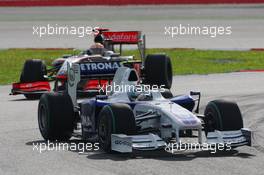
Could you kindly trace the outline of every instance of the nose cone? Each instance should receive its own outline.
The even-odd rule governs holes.
[[[197,128],[197,129],[202,127],[201,124],[201,120],[191,112],[188,110],[174,103],[169,103],[169,105],[165,105],[163,108],[164,112],[174,121],[180,126],[177,127],[184,128]]]

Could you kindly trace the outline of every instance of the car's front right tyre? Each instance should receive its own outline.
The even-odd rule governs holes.
[[[23,67],[22,72],[20,76],[20,83],[29,83],[41,81],[47,81],[44,76],[47,75],[47,69],[45,64],[44,61],[37,59],[29,59],[31,60],[26,60]],[[32,100],[36,99],[40,99],[42,93],[36,93],[31,94],[24,94],[24,96],[28,99]]]
[[[205,109],[204,115],[205,117],[205,133],[212,132],[216,130],[223,131],[230,131],[239,130],[244,127],[243,126],[243,121],[242,116],[240,110],[238,106],[235,102],[233,102],[222,100],[215,100],[208,103]]]

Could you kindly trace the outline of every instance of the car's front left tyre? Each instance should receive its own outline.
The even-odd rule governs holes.
[[[104,106],[100,112],[98,118],[99,118],[98,125],[98,135],[100,147],[106,152],[111,152],[111,134],[121,134],[132,135],[136,133],[136,124],[134,115],[132,110],[130,106],[126,104],[122,104],[116,103],[117,104],[112,104]]]
[[[38,107],[38,119],[39,129],[44,139],[47,140],[56,141],[54,140],[61,141],[66,141],[70,139],[72,135],[74,127],[74,111],[72,102],[70,97],[68,94],[58,93],[46,93],[41,96]]]

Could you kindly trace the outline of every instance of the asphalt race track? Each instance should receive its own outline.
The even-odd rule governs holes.
[[[264,73],[229,73],[225,74],[199,75],[178,76],[174,77],[173,90],[174,94],[183,94],[187,93],[191,90],[198,90],[202,92],[202,111],[209,100],[222,98],[237,101],[240,107],[244,117],[244,125],[255,131],[253,147],[241,147],[227,153],[222,152],[214,154],[207,152],[181,152],[175,155],[168,154],[161,151],[138,153],[133,157],[126,155],[116,154],[112,155],[97,151],[86,152],[82,154],[71,151],[45,151],[41,153],[33,149],[33,144],[43,143],[43,140],[38,129],[37,118],[37,109],[38,101],[31,101],[25,100],[23,96],[9,96],[10,86],[0,86],[0,174],[36,174],[40,175],[45,174],[119,174],[160,174],[185,174],[218,175],[222,174],[257,175],[263,175],[264,143],[264,120],[263,116],[264,112]],[[75,142],[80,142],[76,139]]]
[[[76,27],[83,26],[97,26],[110,28],[114,30],[140,30],[147,35],[147,47],[167,47],[171,48],[180,47],[211,49],[235,49],[264,48],[264,35],[263,31],[264,21],[264,4],[250,5],[235,5],[205,5],[155,6],[126,6],[122,7],[118,6],[110,7],[103,6],[95,7],[84,6],[80,7],[61,7],[9,8],[0,8],[0,48],[12,48],[17,47],[21,48],[28,47],[60,47],[87,48],[91,45],[93,36],[91,35],[79,38],[75,35],[57,35],[40,37],[33,33],[33,26],[46,26],[49,24],[53,26],[72,26]],[[205,27],[223,26],[224,27],[231,26],[232,30],[232,35],[220,35],[213,38],[207,35],[178,35],[173,38],[167,34],[165,36],[165,26],[179,26],[180,24],[184,26]]]

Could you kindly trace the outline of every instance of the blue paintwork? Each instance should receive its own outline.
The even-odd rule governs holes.
[[[121,63],[118,61],[115,61],[111,62],[93,62],[81,63],[80,66],[81,74],[82,76],[94,74],[114,74],[119,67],[121,67]]]
[[[190,111],[192,111],[195,105],[195,102],[193,98],[189,95],[180,95],[182,96],[177,96],[170,99],[173,102],[189,110]]]
[[[180,95],[182,96],[177,96],[170,99],[170,101],[171,101],[189,110],[190,111],[192,111],[195,105],[195,102],[193,98],[189,95]],[[108,105],[112,103],[102,100],[88,99],[82,102],[83,103],[88,103],[94,106],[102,108],[103,107],[106,105]],[[133,110],[134,106],[140,102],[128,102],[130,103],[127,103]]]
[[[106,101],[100,100],[96,100],[95,105],[98,107],[102,107],[106,105],[110,104],[112,104]],[[131,103],[126,103],[133,109],[137,103],[133,102],[129,102]]]

